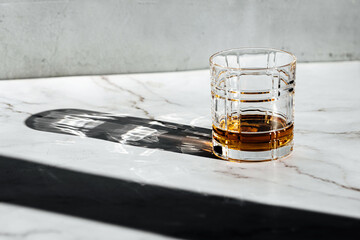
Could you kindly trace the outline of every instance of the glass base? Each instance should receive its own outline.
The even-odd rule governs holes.
[[[218,157],[224,160],[235,162],[257,162],[277,160],[283,158],[287,156],[292,152],[293,148],[293,139],[287,144],[285,146],[267,151],[245,151],[230,149],[213,139],[213,153]]]

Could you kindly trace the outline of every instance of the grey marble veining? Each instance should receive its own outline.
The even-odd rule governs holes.
[[[82,109],[101,112],[119,116],[129,116],[170,122],[205,128],[211,128],[209,74],[207,70],[186,72],[80,77],[0,81],[0,154],[67,169],[132,181],[201,193],[221,195],[257,202],[352,217],[360,218],[360,159],[358,151],[360,144],[360,96],[357,91],[360,87],[360,62],[339,62],[337,63],[320,63],[298,64],[296,85],[295,116],[295,146],[292,155],[280,161],[247,164],[232,163],[210,158],[120,144],[96,139],[38,131],[28,128],[24,122],[29,116],[45,111],[57,109]],[[44,211],[2,203],[0,203],[0,239],[53,239],[72,239],[87,238],[89,233],[83,229],[94,229],[93,240],[105,235],[115,238],[116,234],[124,234],[126,239],[162,239],[159,235],[129,229]]]

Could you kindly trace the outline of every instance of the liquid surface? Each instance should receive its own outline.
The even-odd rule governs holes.
[[[266,151],[284,146],[290,142],[293,138],[293,124],[286,126],[286,120],[280,117],[262,115],[245,115],[235,116],[222,121],[221,120],[219,128],[213,125],[213,139],[224,146],[228,146],[230,149],[246,151]]]

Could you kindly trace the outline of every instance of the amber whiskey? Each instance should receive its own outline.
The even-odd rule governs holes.
[[[288,144],[293,138],[293,124],[287,124],[285,118],[270,115],[250,114],[248,115],[243,115],[230,117],[221,121],[219,127],[213,126],[213,137],[216,142],[223,146],[227,146],[229,149],[245,151],[266,151],[282,147]]]

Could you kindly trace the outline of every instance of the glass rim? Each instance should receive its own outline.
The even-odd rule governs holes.
[[[295,56],[295,55],[290,52],[283,50],[274,48],[258,47],[245,47],[241,48],[233,48],[224,50],[217,52],[210,56],[209,61],[210,65],[213,65],[227,69],[238,70],[266,70],[270,69],[281,68],[289,66],[295,64],[297,60]],[[291,56],[293,60],[288,63],[283,65],[265,68],[240,68],[223,66],[218,64],[213,61],[215,57],[216,57],[223,53],[228,52],[236,51],[237,50],[263,50],[279,52],[284,53]]]

